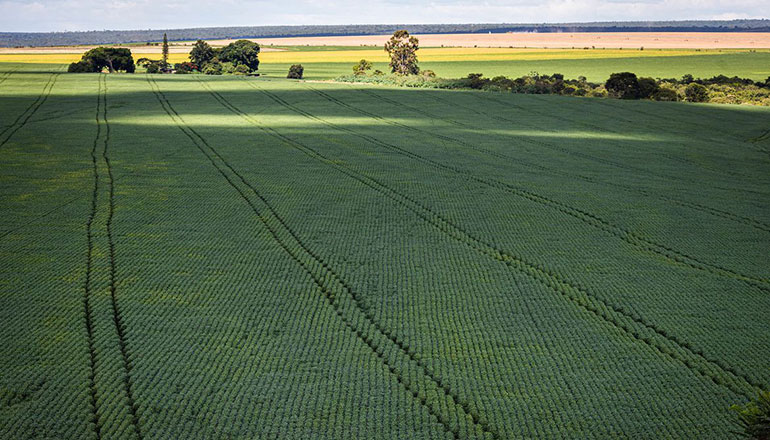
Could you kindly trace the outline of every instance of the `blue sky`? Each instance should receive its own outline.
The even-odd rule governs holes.
[[[768,18],[768,0],[520,0],[498,1],[447,0],[421,1],[387,0],[297,0],[274,1],[226,0],[214,1],[190,0],[0,0],[0,31],[71,31],[117,29],[131,29],[304,24],[438,23],[561,22],[591,21]]]

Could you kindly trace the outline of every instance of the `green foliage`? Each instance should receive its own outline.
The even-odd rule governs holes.
[[[700,84],[696,83],[689,83],[685,89],[685,96],[687,101],[699,103],[708,101],[709,97],[708,89],[704,86]]]
[[[236,75],[247,75],[251,73],[251,71],[248,66],[242,64],[237,66],[233,69],[232,73]]]
[[[659,87],[654,93],[651,98],[657,101],[664,101],[673,102],[679,100],[679,96],[676,90],[666,87]]]
[[[203,66],[202,73],[209,75],[223,75],[223,66],[220,62],[216,61],[212,61]]]
[[[137,65],[146,69],[146,73],[152,74],[161,73],[164,71],[164,65],[162,60],[154,60],[146,58],[141,58],[136,61]]]
[[[231,43],[217,51],[216,55],[221,62],[227,62],[232,63],[234,66],[243,65],[247,66],[252,72],[258,70],[259,64],[258,56],[260,51],[260,47],[258,44],[248,40],[238,40],[232,43]]]
[[[621,73],[615,73],[611,74],[609,79],[605,82],[605,90],[614,97],[622,99],[636,99],[640,98],[640,84],[635,74],[630,72],[623,72]]]
[[[658,83],[655,79],[647,77],[642,77],[644,78],[639,78],[638,83],[639,89],[639,93],[638,97],[641,99],[647,99],[651,98],[659,91],[660,87]]]
[[[236,68],[236,64],[229,62],[224,61],[222,62],[221,63],[222,73],[225,74],[232,74],[234,73]]]
[[[174,66],[174,70],[176,74],[188,74],[199,71],[199,67],[195,64],[191,62],[184,62],[180,63],[176,63]]]
[[[68,71],[80,73],[87,72],[100,72],[106,67],[110,73],[117,71],[123,71],[127,73],[133,73],[135,70],[135,64],[130,49],[122,48],[98,47],[85,52],[80,62],[70,64]]]
[[[361,59],[357,64],[353,66],[353,71],[354,75],[364,75],[368,72],[367,71],[371,70],[373,66],[372,63],[364,59]]]
[[[202,40],[197,40],[195,44],[192,47],[189,57],[191,62],[199,66],[204,66],[214,58],[214,51],[210,45],[206,42]]]
[[[304,70],[303,66],[300,64],[295,64],[290,67],[288,73],[287,78],[292,79],[301,79],[303,78]]]
[[[163,34],[162,51],[162,60],[161,58],[162,67],[164,70],[168,68],[169,64],[168,62],[169,52],[169,47],[168,43],[167,34],[165,33]]]
[[[770,440],[770,391],[760,391],[756,399],[749,402],[743,405],[734,405],[730,408],[737,413],[738,419],[738,424],[741,429],[741,433],[744,437],[755,440]]]
[[[82,60],[80,61],[71,63],[68,67],[68,73],[90,73],[99,72],[100,70],[96,65],[91,62]]]
[[[411,35],[405,30],[399,30],[394,33],[390,39],[385,45],[385,51],[389,53],[390,60],[389,64],[392,72],[401,75],[411,75],[419,73],[416,53],[419,48],[419,42],[417,38]]]

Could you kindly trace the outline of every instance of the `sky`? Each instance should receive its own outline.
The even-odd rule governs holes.
[[[29,32],[146,29],[164,29],[198,27],[324,24],[507,23],[715,19],[768,18],[768,0],[489,0],[485,1],[463,0],[408,1],[404,0],[267,0],[221,0],[217,1],[195,0],[0,0],[0,32]]]

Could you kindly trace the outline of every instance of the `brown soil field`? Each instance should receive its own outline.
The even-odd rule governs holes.
[[[633,33],[514,33],[492,34],[432,34],[416,35],[420,40],[420,45],[424,47],[437,47],[442,46],[469,47],[564,48],[582,48],[586,47],[609,48],[648,48],[735,49],[770,48],[770,33],[654,33],[637,32]],[[384,45],[389,35],[313,37],[273,38],[254,39],[262,44],[284,45],[337,46]],[[228,40],[215,40],[210,43],[226,44]]]

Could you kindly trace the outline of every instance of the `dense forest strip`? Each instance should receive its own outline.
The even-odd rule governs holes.
[[[358,296],[350,287],[328,264],[308,248],[262,195],[241,175],[200,134],[187,124],[175,110],[154,80],[148,75],[148,80],[160,103],[178,126],[249,205],[276,241],[311,277],[337,312],[337,316],[364,342],[398,380],[455,438],[484,437],[499,438],[497,434],[463,403],[438,379],[431,374],[414,355],[413,351],[372,320],[371,316],[361,305]],[[437,402],[425,397],[419,390],[426,386],[436,390]],[[410,381],[415,377],[425,384],[420,385]],[[249,192],[256,196],[250,198]],[[384,353],[393,353],[389,357]],[[455,408],[447,413],[448,408]],[[462,427],[456,425],[461,421]]]
[[[651,252],[664,258],[672,263],[686,265],[693,269],[707,272],[717,275],[742,281],[751,287],[766,292],[770,292],[770,280],[751,276],[738,271],[703,261],[699,258],[674,249],[672,246],[658,243],[624,227],[613,223],[591,212],[559,201],[522,187],[495,179],[478,176],[471,172],[459,167],[434,160],[390,144],[388,148],[437,168],[464,175],[487,186],[494,187],[551,208],[582,221],[645,251]],[[378,119],[386,123],[470,148],[477,149],[476,145],[450,136],[425,130],[385,118],[344,102],[320,90],[310,87],[321,96],[330,101],[363,115]]]
[[[456,24],[382,24],[360,25],[306,25],[284,26],[254,26],[143,30],[108,30],[100,31],[28,33],[22,32],[0,32],[0,47],[123,43],[161,41],[165,32],[170,40],[220,39],[319,36],[371,35],[390,34],[399,29],[408,29],[410,33],[425,34],[458,33],[561,32],[770,32],[770,20],[756,19],[739,20],[635,21],[579,23],[478,23]]]
[[[720,360],[707,358],[703,352],[694,348],[688,343],[670,335],[665,331],[618,306],[598,297],[584,288],[570,282],[555,273],[526,261],[512,253],[499,249],[472,235],[436,212],[368,175],[363,174],[328,157],[308,146],[285,136],[277,134],[288,144],[313,158],[333,167],[395,201],[445,233],[450,230],[449,236],[528,275],[564,296],[575,304],[601,318],[634,338],[651,346],[663,355],[673,357],[698,374],[703,375],[737,393],[745,395],[751,394],[750,389],[761,389],[762,385],[737,371],[733,368]],[[235,107],[231,104],[227,104],[257,125],[264,126]],[[692,358],[699,359],[698,363],[705,362],[699,368]],[[666,341],[661,345],[660,339],[656,344],[653,340],[661,338]],[[654,339],[644,334],[655,335]],[[672,350],[672,346],[678,347],[676,351]]]

